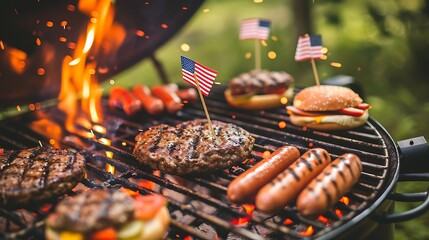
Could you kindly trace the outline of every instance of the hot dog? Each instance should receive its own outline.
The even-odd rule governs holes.
[[[141,101],[136,98],[126,89],[122,87],[113,87],[110,92],[109,103],[110,107],[117,107],[123,109],[124,112],[128,115],[132,115],[139,111],[141,108]]]
[[[290,165],[300,156],[299,150],[293,146],[283,146],[275,151],[269,156],[250,168],[231,182],[228,187],[227,192],[228,199],[232,202],[237,203],[242,203],[253,199],[258,190],[262,187]]]
[[[269,183],[264,186],[257,194],[256,199],[256,207],[262,212],[269,214],[274,213],[282,209],[297,196],[300,191],[328,165],[331,159],[327,151],[320,148],[316,148],[310,150],[305,153],[296,161]]]
[[[168,86],[154,85],[151,90],[153,95],[154,96],[162,100],[165,106],[168,113],[172,114],[182,109],[182,105],[180,99],[175,92],[171,90]]]
[[[176,93],[180,99],[185,100],[192,101],[196,101],[198,99],[198,95],[197,91],[193,88],[187,88],[185,89],[179,89]]]
[[[329,165],[313,180],[310,183],[298,196],[296,205],[298,210],[304,215],[310,216],[322,213],[335,204],[340,198],[342,196],[349,191],[352,187],[359,179],[362,169],[362,164],[360,158],[353,154],[343,154],[335,160]]]
[[[133,94],[140,100],[143,107],[146,111],[148,113],[152,115],[155,115],[161,113],[164,109],[164,104],[162,100],[158,98],[152,96],[150,89],[147,86],[143,85],[137,85],[133,87]]]

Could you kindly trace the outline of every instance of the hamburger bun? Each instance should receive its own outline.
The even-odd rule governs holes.
[[[339,112],[347,108],[355,108],[364,102],[359,96],[359,95],[349,88],[339,86],[324,85],[320,86],[313,86],[305,88],[296,95],[293,102],[293,106],[306,114],[294,113],[293,111],[289,111],[290,115],[290,119],[293,124],[299,126],[304,126],[312,129],[323,130],[342,130],[349,129],[361,126],[366,122],[369,116],[368,109],[363,109],[358,111],[364,111],[362,115],[358,116],[349,115]]]
[[[236,97],[231,94],[231,90],[227,89],[224,94],[227,102],[231,106],[238,108],[250,110],[255,110],[268,109],[278,107],[282,105],[282,98],[290,99],[293,93],[293,88],[291,87],[281,93],[275,93],[260,95],[240,96]]]
[[[322,85],[320,86],[314,86],[308,87],[304,89],[297,94],[294,99],[293,106],[305,111],[333,111],[338,110],[349,107],[354,107],[358,105],[364,101],[352,90],[346,87],[326,85]]]

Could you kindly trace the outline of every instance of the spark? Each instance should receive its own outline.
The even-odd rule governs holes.
[[[266,40],[261,40],[261,45],[265,47],[267,46],[267,44]]]
[[[0,47],[3,51],[5,48],[2,40],[0,40]]]
[[[50,139],[49,142],[52,146],[53,145],[57,142],[53,139]]]
[[[29,107],[28,107],[30,111],[34,111],[35,109],[35,105],[31,103],[30,105],[29,103]]]
[[[51,21],[47,21],[46,24],[47,27],[53,27],[54,25],[55,24]]]
[[[267,150],[263,152],[263,157],[265,158],[271,155],[271,152],[268,150]]]
[[[268,54],[268,58],[273,60],[276,59],[277,55],[275,51],[269,51]]]
[[[108,82],[112,85],[116,84],[115,83],[115,80],[112,79]]]
[[[338,68],[342,67],[342,64],[337,62],[331,62],[330,66],[331,65],[333,67],[337,67]]]
[[[18,105],[16,106],[17,110],[18,111],[19,111],[20,113],[21,109],[20,105]]]
[[[75,11],[75,6],[71,4],[67,5],[67,10],[71,11],[71,12]]]
[[[43,68],[38,68],[37,70],[37,74],[41,76],[45,74],[45,69]]]
[[[273,36],[275,35],[271,36],[271,40],[274,41],[278,41],[278,40],[277,36]]]
[[[41,45],[41,41],[40,38],[36,38],[36,43],[39,47]]]
[[[182,43],[180,47],[182,51],[186,52],[190,51],[190,45],[186,44],[188,43]]]
[[[182,9],[183,10],[185,11],[189,9],[187,8],[189,7],[183,6]]]
[[[286,127],[286,122],[285,121],[281,121],[278,123],[278,127],[282,129]]]
[[[210,12],[210,9],[206,8],[204,10],[203,8],[203,13],[207,13]]]
[[[214,84],[219,85],[221,85],[221,83],[216,81],[215,83],[214,81]]]
[[[287,97],[282,97],[280,100],[281,104],[285,105],[289,102],[288,101]]]
[[[38,142],[41,147],[43,147],[43,145],[41,141],[39,140]]]
[[[126,146],[128,144],[126,142],[122,142],[122,146]]]
[[[263,3],[264,0],[254,0],[252,1],[256,4]]]
[[[164,29],[167,29],[168,27],[168,25],[164,23],[162,25],[161,23],[161,27]]]
[[[59,41],[62,42],[67,42],[67,39],[64,37],[59,37]]]
[[[140,30],[136,30],[136,35],[139,37],[143,37],[145,35],[144,31]]]
[[[245,55],[246,60],[247,59],[250,59],[252,56],[253,55],[249,52],[248,51]]]

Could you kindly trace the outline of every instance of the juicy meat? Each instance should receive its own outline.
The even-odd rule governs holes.
[[[123,224],[129,221],[133,217],[134,211],[133,199],[129,195],[122,191],[109,189],[91,189],[75,196],[66,198],[57,205],[55,212],[52,217],[48,218],[48,225],[55,229],[66,230],[80,232],[88,232],[111,226],[115,226]]]
[[[245,130],[233,124],[224,123],[219,121],[212,121],[216,137],[216,141],[212,138],[209,126],[206,120],[198,119],[177,124],[176,126],[171,126],[163,124],[152,127],[136,136],[137,143],[133,152],[137,159],[143,163],[149,165],[153,168],[169,173],[180,175],[191,173],[197,173],[213,171],[226,168],[246,159],[251,152],[254,142],[254,138]]]
[[[72,189],[84,177],[85,165],[85,161],[83,156],[73,149],[64,150],[48,147],[36,147],[31,149],[19,150],[4,150],[4,154],[0,154],[0,203],[7,206],[17,207],[21,207],[34,202],[41,202],[61,195]]]
[[[271,93],[283,88],[287,89],[294,81],[291,75],[283,71],[279,72],[257,71],[253,71],[249,73],[244,73],[236,77],[230,81],[229,86],[232,95],[236,96],[236,95],[259,94],[266,94]]]

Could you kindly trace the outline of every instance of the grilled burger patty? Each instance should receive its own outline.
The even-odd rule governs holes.
[[[136,136],[137,143],[133,152],[137,159],[143,163],[149,165],[153,168],[169,173],[180,175],[191,173],[197,173],[213,171],[226,168],[231,166],[238,162],[243,161],[251,152],[255,139],[245,130],[233,124],[224,123],[219,121],[212,121],[216,137],[216,141],[212,139],[211,133],[207,121],[202,119],[198,119],[177,124],[176,126],[171,126],[163,124],[152,127]]]
[[[57,205],[53,218],[48,219],[48,225],[55,229],[64,229],[69,231],[82,232],[82,233],[101,229],[107,226],[111,226],[120,225],[125,223],[132,219],[134,212],[134,200],[124,192],[110,189],[96,189],[94,190],[89,190],[75,196],[66,198]]]
[[[75,186],[79,182],[81,181],[84,175],[85,165],[85,161],[83,156],[73,149],[63,150],[50,147],[36,147],[31,149],[19,150],[4,150],[4,154],[0,154],[0,203],[7,206],[21,207],[33,202],[40,202],[64,194]]]

